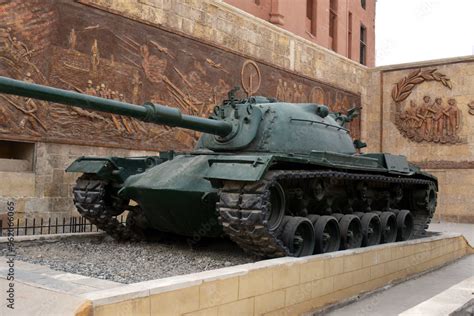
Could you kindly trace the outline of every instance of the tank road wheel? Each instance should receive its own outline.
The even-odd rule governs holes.
[[[291,256],[297,257],[306,256],[313,254],[315,243],[315,235],[313,226],[310,220],[306,218],[302,217],[297,217],[285,216],[283,220],[283,225],[284,227],[281,236],[283,242],[289,250]]]
[[[307,217],[312,223],[315,228],[316,226],[316,224],[318,220],[321,216],[319,215],[313,214],[309,214]]]
[[[279,183],[275,182],[272,185],[269,190],[270,192],[270,202],[269,211],[265,214],[265,219],[267,222],[267,226],[270,231],[276,230],[281,224],[284,217],[286,207],[286,203],[285,194],[283,189]]]
[[[383,212],[380,214],[381,230],[381,243],[390,243],[395,241],[397,236],[397,222],[395,214],[391,212]]]
[[[411,239],[413,235],[414,227],[414,220],[413,216],[410,211],[406,210],[401,210],[398,212],[397,219],[397,225],[398,229],[397,236],[397,241],[403,241]]]
[[[314,254],[331,252],[339,250],[340,246],[341,239],[338,221],[334,217],[330,216],[320,216],[315,225],[315,243]]]
[[[362,228],[361,223],[358,217],[353,215],[345,215],[340,219],[339,224],[341,236],[341,242],[340,249],[348,249],[357,248],[361,246],[363,237],[362,232]]]
[[[380,219],[376,214],[372,213],[367,213],[362,216],[361,221],[363,238],[362,241],[362,245],[363,247],[367,246],[371,246],[379,244],[381,239],[381,223]]]

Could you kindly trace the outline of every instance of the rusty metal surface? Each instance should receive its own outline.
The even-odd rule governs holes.
[[[241,56],[202,42],[83,5],[66,1],[35,1],[21,2],[10,0],[2,4],[4,9],[0,11],[0,75],[139,104],[150,101],[177,107],[185,113],[206,117],[217,103],[221,102],[232,87],[239,85],[243,87],[242,95],[263,95],[290,102],[312,102],[328,104],[332,110],[343,112],[354,105],[360,105],[360,96]],[[0,138],[152,150],[170,149],[183,150],[192,148],[198,134],[192,131],[163,127],[140,122],[126,117],[83,110],[20,97],[0,95]],[[349,124],[354,138],[360,137],[360,119]]]

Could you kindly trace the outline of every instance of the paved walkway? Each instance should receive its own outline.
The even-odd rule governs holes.
[[[414,316],[423,315],[440,316],[449,315],[454,312],[461,310],[468,306],[474,305],[474,302],[471,302],[474,296],[473,289],[474,291],[474,276],[453,286],[428,300],[421,303],[410,309],[404,312],[399,316]]]
[[[30,316],[41,315],[73,315],[75,311],[85,299],[79,297],[80,294],[119,286],[122,284],[105,280],[101,280],[79,275],[52,270],[47,267],[19,261],[15,261],[14,274],[15,278],[14,283],[14,310],[7,308],[6,295],[11,281],[7,280],[8,270],[8,266],[5,257],[0,257],[0,315],[26,315]]]
[[[411,309],[420,304],[431,299],[452,287],[474,276],[474,254],[440,269],[424,275],[416,279],[410,280],[378,293],[372,295],[348,305],[326,313],[326,315],[336,316],[353,315],[382,315],[386,316],[397,315]],[[432,223],[429,228],[429,231],[438,232],[453,232],[463,234],[470,244],[474,246],[474,224],[460,224],[441,222],[443,223]]]

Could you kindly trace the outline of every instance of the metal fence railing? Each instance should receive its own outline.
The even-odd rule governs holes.
[[[37,235],[48,234],[80,233],[91,232],[98,232],[99,230],[96,226],[91,223],[84,217],[78,216],[79,217],[45,218],[26,218],[22,219],[18,218],[14,221],[13,227],[8,227],[9,223],[5,220],[0,220],[0,236],[7,236],[12,229],[15,236]],[[125,223],[123,215],[117,218],[121,223]]]

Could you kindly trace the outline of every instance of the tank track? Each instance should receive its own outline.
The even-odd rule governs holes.
[[[409,185],[416,184],[426,185],[427,189],[431,186],[436,186],[433,181],[421,179],[392,177],[380,175],[350,173],[338,171],[270,171],[262,180],[255,182],[224,181],[224,185],[220,193],[220,200],[217,205],[219,220],[226,234],[244,250],[262,257],[278,257],[291,255],[288,249],[278,237],[281,229],[270,231],[267,227],[265,217],[269,207],[270,189],[273,183],[279,180],[308,179],[320,178],[357,181],[369,181],[382,183],[405,184]],[[414,236],[423,235],[433,215],[433,211],[426,209],[425,212],[414,212]]]
[[[73,188],[74,203],[79,213],[93,224],[117,240],[140,240],[144,238],[139,232],[133,229],[133,225],[125,225],[117,220],[116,215],[125,211],[124,205],[118,206],[111,202],[107,190],[109,185],[108,181],[96,178],[92,175],[85,174],[78,178],[76,184]],[[127,218],[127,223],[129,222],[129,218]]]

